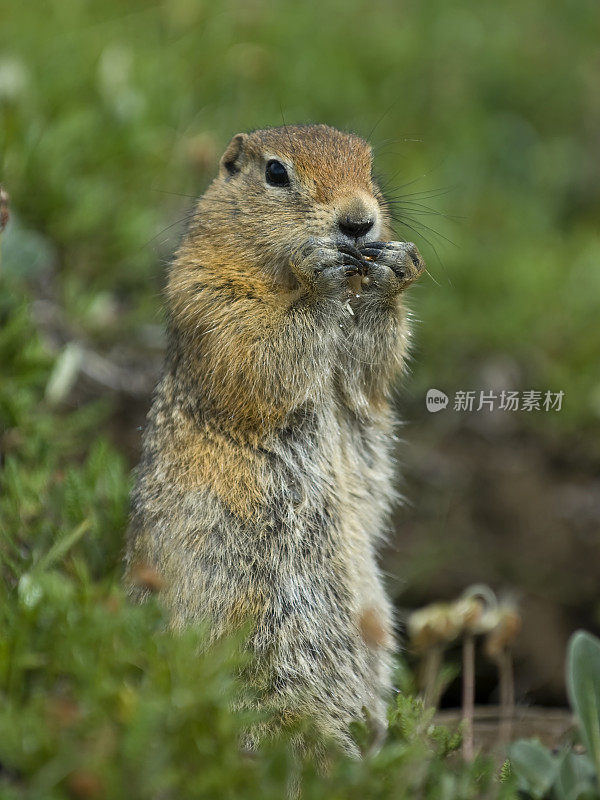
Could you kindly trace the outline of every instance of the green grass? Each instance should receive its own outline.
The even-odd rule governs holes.
[[[239,752],[241,724],[250,720],[230,711],[227,702],[237,696],[234,672],[239,659],[232,643],[224,643],[203,655],[197,654],[202,632],[191,630],[177,638],[164,631],[160,612],[154,605],[132,609],[117,591],[95,589],[81,577],[82,565],[74,556],[72,570],[80,575],[68,579],[50,570],[19,586],[20,601],[10,614],[11,633],[0,649],[0,686],[4,700],[0,721],[0,758],[4,769],[0,781],[0,795],[4,798],[38,798],[109,797],[113,800],[162,797],[201,798],[282,798],[297,772],[284,738],[269,744],[253,758]],[[368,798],[461,797],[514,797],[511,782],[500,783],[498,770],[483,757],[466,767],[452,755],[460,740],[433,726],[419,701],[404,696],[390,713],[390,740],[378,755],[364,762],[350,762],[331,753],[331,775],[323,777],[308,763],[302,771],[303,798]]]

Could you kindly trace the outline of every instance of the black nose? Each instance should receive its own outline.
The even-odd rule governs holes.
[[[346,235],[353,238],[357,238],[366,234],[374,226],[374,220],[358,221],[352,219],[348,216],[345,216],[338,221],[338,225],[341,231]]]

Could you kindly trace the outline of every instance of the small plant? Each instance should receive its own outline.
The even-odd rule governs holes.
[[[474,757],[474,742],[473,725],[475,709],[475,637],[485,635],[484,650],[487,656],[497,664],[500,689],[501,724],[499,731],[499,740],[504,747],[508,741],[515,706],[512,655],[512,646],[521,626],[521,618],[515,603],[509,599],[498,599],[490,587],[483,585],[470,586],[456,601],[448,603],[435,603],[413,612],[408,619],[408,629],[412,650],[421,657],[421,681],[425,707],[437,708],[444,686],[442,659],[445,647],[461,638],[463,653],[462,673],[463,681],[462,718],[463,724],[463,756],[468,761]]]
[[[570,703],[576,715],[580,737],[587,752],[578,754],[569,748],[559,753],[551,752],[538,741],[519,740],[509,747],[510,771],[517,781],[517,786],[525,797],[540,800],[551,798],[558,800],[594,800],[600,796],[600,639],[580,630],[572,636],[568,647],[567,668],[567,686]]]

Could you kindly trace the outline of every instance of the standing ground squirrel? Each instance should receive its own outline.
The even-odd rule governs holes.
[[[168,346],[164,370],[150,411],[133,496],[127,551],[127,580],[138,599],[148,592],[135,578],[136,570],[151,568],[160,574],[161,595],[177,628],[194,619],[207,621],[215,638],[252,619],[249,645],[254,657],[251,684],[262,706],[273,709],[281,721],[306,716],[350,753],[358,752],[348,730],[351,721],[366,717],[384,730],[394,641],[391,609],[375,559],[393,497],[391,453],[393,418],[387,395],[406,354],[408,327],[401,292],[423,272],[423,262],[414,244],[388,241],[390,231],[386,203],[372,176],[372,150],[362,139],[319,124],[261,130],[234,136],[221,160],[219,174],[202,197],[168,274]]]

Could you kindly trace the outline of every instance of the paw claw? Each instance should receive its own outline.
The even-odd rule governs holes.
[[[388,268],[394,275],[398,284],[398,290],[403,289],[418,278],[425,268],[424,262],[418,250],[414,244],[405,242],[367,242],[360,250],[362,258],[370,265],[369,269],[372,273],[378,268]]]

